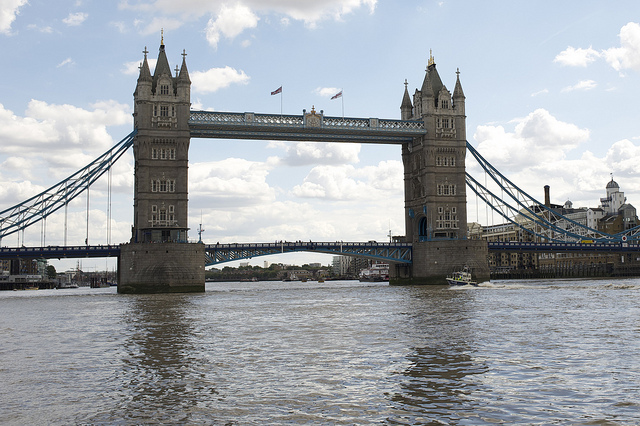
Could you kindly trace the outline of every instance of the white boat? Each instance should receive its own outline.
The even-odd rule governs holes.
[[[473,281],[471,272],[469,268],[465,266],[465,267],[462,271],[458,271],[451,274],[446,279],[449,285],[453,285],[458,286],[467,285],[478,286],[477,282]]]

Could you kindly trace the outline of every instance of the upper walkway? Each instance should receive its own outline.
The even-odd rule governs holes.
[[[392,144],[400,144],[410,142],[415,138],[427,134],[422,121],[369,118],[327,117],[312,110],[312,112],[299,115],[260,114],[249,112],[242,113],[226,112],[191,111],[189,123],[191,137],[208,138],[247,139],[334,142],[350,142]]]

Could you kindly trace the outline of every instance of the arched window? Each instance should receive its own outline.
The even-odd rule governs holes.
[[[427,221],[426,217],[422,217],[419,222],[419,236],[422,237],[426,237],[428,234]]]

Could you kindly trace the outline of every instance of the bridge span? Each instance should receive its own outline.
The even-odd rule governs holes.
[[[387,262],[412,264],[412,243],[397,242],[385,243],[372,241],[366,242],[350,242],[338,241],[334,242],[302,241],[280,241],[269,243],[229,243],[205,244],[205,267],[233,261],[269,255],[302,252],[311,252],[367,258]],[[0,259],[29,259],[44,258],[49,259],[118,257],[121,252],[121,244],[113,245],[49,246],[43,247],[0,247]],[[543,253],[564,252],[640,252],[640,244],[603,242],[583,243],[527,242],[488,242],[488,251],[493,252],[506,251]]]
[[[412,263],[412,243],[345,242],[341,241],[335,242],[304,242],[300,241],[294,242],[281,241],[272,243],[249,243],[209,244],[205,245],[205,267],[233,261],[268,255],[301,252],[312,252],[368,258],[382,261],[408,264]],[[118,257],[121,253],[121,245],[89,245],[85,246],[61,246],[0,248],[0,259],[56,259]],[[161,246],[163,242],[155,244]]]
[[[410,264],[412,260],[412,243],[379,243],[372,241],[364,243],[360,242],[315,242],[311,241],[307,242],[300,241],[294,242],[281,241],[272,243],[243,243],[221,244],[209,244],[205,246],[206,256],[206,266],[232,261],[267,255],[301,252],[311,252],[360,257],[390,262]]]

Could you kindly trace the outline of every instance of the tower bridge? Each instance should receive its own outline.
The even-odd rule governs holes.
[[[200,244],[187,244],[188,182],[188,151],[191,137],[213,138],[398,144],[402,146],[405,188],[405,232],[403,258],[391,259],[390,278],[393,283],[443,283],[446,275],[457,267],[469,264],[480,282],[489,278],[486,242],[467,240],[465,174],[466,136],[465,98],[458,74],[452,94],[442,82],[432,57],[429,62],[422,87],[410,96],[406,85],[399,119],[325,117],[323,111],[304,110],[302,115],[190,111],[190,80],[184,52],[181,66],[173,76],[162,42],[153,76],[149,67],[146,48],[134,95],[134,128],[136,132],[133,143],[135,164],[134,211],[131,244],[123,245],[119,259],[119,292],[175,291],[202,291],[204,283],[204,255],[213,262],[223,251]],[[227,247],[224,256],[242,256]],[[304,248],[287,246],[292,250]]]
[[[185,54],[174,77],[161,42],[154,74],[150,72],[146,48],[134,94],[134,127],[131,133],[101,156],[63,181],[17,205],[0,212],[0,239],[29,227],[64,207],[104,174],[132,146],[134,157],[134,213],[131,238],[126,244],[99,246],[50,246],[32,247],[0,248],[0,259],[31,258],[118,257],[118,291],[123,293],[204,291],[204,266],[261,255],[307,251],[382,259],[390,263],[391,284],[442,284],[447,274],[465,264],[473,269],[475,279],[481,282],[489,279],[488,253],[498,251],[523,252],[639,252],[640,226],[612,235],[588,227],[545,203],[538,202],[516,186],[480,155],[466,140],[465,97],[457,71],[453,93],[444,85],[431,56],[421,86],[410,95],[406,82],[400,108],[400,119],[331,117],[313,108],[298,115],[227,112],[191,111],[190,81]],[[401,145],[404,179],[405,236],[399,241],[386,243],[330,242],[305,242],[206,244],[188,242],[188,152],[191,138],[212,138],[390,144]],[[511,225],[519,227],[541,242],[490,242],[467,239],[467,187]],[[465,165],[467,150],[497,186],[501,195],[489,189],[467,173]]]

